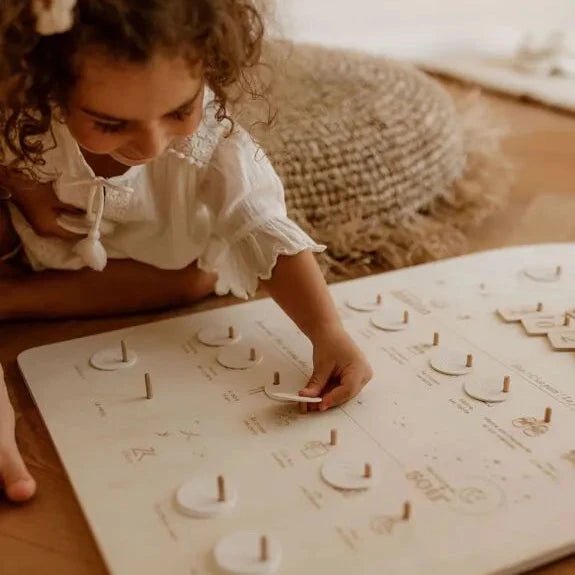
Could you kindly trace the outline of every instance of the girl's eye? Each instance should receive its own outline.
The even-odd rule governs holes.
[[[122,123],[116,124],[95,121],[94,124],[95,128],[104,133],[119,133],[125,129],[125,124]]]

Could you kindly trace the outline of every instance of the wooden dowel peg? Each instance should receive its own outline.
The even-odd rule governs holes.
[[[559,277],[561,276],[562,272],[562,265],[561,267],[560,265],[556,267],[556,276]]]
[[[565,314],[563,324],[563,326],[568,327],[570,324],[571,316],[570,318],[569,314]]]
[[[217,478],[218,498],[218,502],[225,502],[226,498],[225,481],[223,476],[219,475]]]
[[[376,301],[376,303],[378,306],[382,304],[383,299],[381,294],[377,294]]]
[[[152,385],[151,378],[149,373],[145,373],[145,378],[146,398],[148,400],[153,398],[153,390]]]
[[[264,562],[269,560],[268,540],[266,536],[265,535],[260,537],[260,561]]]
[[[250,353],[249,357],[250,361],[255,361],[256,359],[256,352],[255,348],[250,348]]]
[[[277,370],[274,374],[273,385],[280,385],[280,374]]]
[[[466,363],[466,367],[469,368],[473,367],[473,355],[471,354],[467,354]]]
[[[409,501],[405,501],[403,508],[403,511],[402,520],[406,521],[410,521],[409,520],[411,516],[411,504]]]
[[[508,393],[510,389],[510,376],[505,376],[504,379],[503,387],[503,391],[504,393]]]
[[[409,311],[405,310],[403,314],[403,322],[404,324],[408,324],[409,322]]]
[[[128,352],[127,345],[125,341],[126,340],[121,340],[121,344],[122,362],[124,363],[128,362],[129,358],[128,357]]]
[[[364,467],[364,477],[367,478],[371,478],[372,476],[372,468],[370,464],[368,463],[366,463]]]
[[[440,336],[438,332],[435,332],[433,336],[433,346],[439,346]]]
[[[544,421],[545,423],[549,423],[551,422],[552,414],[552,409],[551,407],[547,407],[545,410]]]
[[[233,326],[229,326],[228,329],[228,338],[230,339],[234,339],[235,337],[235,330]]]
[[[543,310],[543,303],[539,302],[537,305],[536,310],[538,312],[542,312]]]
[[[331,446],[335,446],[337,445],[338,437],[337,429],[331,429],[330,434],[330,444]]]

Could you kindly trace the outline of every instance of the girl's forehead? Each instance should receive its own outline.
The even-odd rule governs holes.
[[[70,95],[69,105],[95,109],[104,114],[120,118],[130,118],[146,120],[163,116],[167,112],[176,108],[196,95],[203,82],[203,68],[200,61],[193,63],[183,56],[174,56],[158,53],[145,62],[131,62],[119,60],[95,51],[85,51],[76,57],[76,65],[77,79]]]

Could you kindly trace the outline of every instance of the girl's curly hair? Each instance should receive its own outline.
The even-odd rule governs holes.
[[[76,78],[73,66],[73,56],[85,47],[97,47],[114,59],[137,63],[145,63],[155,51],[160,50],[172,54],[184,54],[191,62],[200,58],[203,62],[207,84],[213,90],[218,108],[217,116],[219,120],[229,119],[228,105],[245,92],[258,99],[264,96],[257,84],[251,81],[248,71],[259,63],[264,30],[261,16],[251,0],[78,0],[74,13],[74,26],[67,33],[41,37],[35,30],[35,22],[30,0],[2,0],[0,19],[0,162],[4,162],[7,152],[16,157],[13,166],[42,165],[45,146],[43,135],[49,134],[54,110],[65,109],[68,96]]]

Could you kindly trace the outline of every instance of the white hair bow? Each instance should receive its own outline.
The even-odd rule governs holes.
[[[76,4],[77,0],[33,0],[32,10],[36,18],[36,31],[41,35],[51,35],[66,32],[73,26],[73,11]]]

